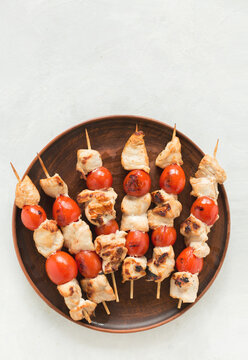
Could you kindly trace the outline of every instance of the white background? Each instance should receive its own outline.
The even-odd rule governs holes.
[[[248,43],[248,0],[212,0],[204,1],[170,0],[97,0],[0,0],[0,121],[1,219],[2,223],[0,245],[1,257],[0,358],[5,359],[131,359],[244,359],[247,354],[247,316],[248,300],[247,273],[248,239],[247,235],[248,115],[247,97],[248,83]],[[11,231],[11,216],[16,182],[9,165],[11,159],[21,175],[38,151],[60,132],[75,124],[91,118],[111,114],[129,114],[149,116],[173,125],[176,121],[178,129],[195,141],[205,152],[212,152],[216,139],[220,138],[218,158],[228,175],[226,187],[230,202],[232,222],[230,245],[222,270],[207,294],[186,314],[165,326],[141,333],[122,335],[93,332],[68,321],[49,308],[32,289],[20,269],[13,247]]]

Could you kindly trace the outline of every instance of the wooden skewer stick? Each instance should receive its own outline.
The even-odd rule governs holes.
[[[172,136],[172,141],[176,135],[176,122],[174,125],[173,135]]]
[[[136,127],[135,132],[138,132],[138,124],[136,122]]]
[[[134,285],[134,280],[130,280],[130,299],[133,299],[133,295]]]
[[[85,129],[86,140],[87,142],[87,146],[89,150],[91,149],[91,145],[90,140],[87,129]]]
[[[50,176],[46,167],[45,166],[43,161],[38,153],[37,152],[37,156],[41,166],[47,178],[50,178]]]
[[[110,312],[108,307],[105,301],[102,302],[104,307],[107,314],[110,315]]]
[[[119,298],[118,291],[116,283],[115,275],[114,272],[111,273],[113,285],[116,298],[116,302],[119,302]]]
[[[88,322],[89,323],[91,323],[91,319],[89,315],[86,310],[83,309],[83,313],[85,318]]]
[[[180,309],[182,304],[182,299],[180,299],[178,303],[178,304],[177,308]]]
[[[219,139],[217,139],[217,141],[214,151],[214,155],[213,153],[214,157],[215,158],[216,158],[216,154],[218,149]]]
[[[158,282],[157,283],[157,291],[156,298],[159,299],[160,299],[160,293],[161,285],[161,281],[160,281]]]
[[[13,164],[12,163],[11,161],[10,164],[15,175],[19,183],[21,180]]]

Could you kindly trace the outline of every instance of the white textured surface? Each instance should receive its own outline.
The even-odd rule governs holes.
[[[0,0],[0,118],[1,214],[2,228],[0,244],[1,260],[0,359],[100,359],[186,359],[243,359],[247,353],[247,319],[248,295],[246,267],[248,249],[247,228],[248,124],[248,108],[247,104],[248,80],[247,66],[248,62],[247,39],[248,8],[247,0],[181,0],[124,0],[83,0]],[[226,186],[231,206],[232,226],[229,250],[221,272],[213,285],[201,301],[183,316],[164,326],[147,332],[123,335],[114,335],[90,331],[67,321],[49,308],[36,294],[28,283],[18,264],[12,243],[11,226],[11,216],[15,181],[9,165],[9,159],[14,162],[21,175],[35,155],[48,141],[63,130],[86,119],[107,114],[136,114],[149,116],[172,124],[177,123],[177,127],[199,145],[205,151],[212,151],[217,137],[221,139],[218,156],[228,175]]]

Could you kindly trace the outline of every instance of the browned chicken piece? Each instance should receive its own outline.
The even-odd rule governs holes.
[[[53,176],[48,178],[40,179],[40,185],[44,192],[49,196],[55,198],[61,195],[68,195],[68,189],[67,185],[57,173]]]
[[[170,282],[170,297],[182,300],[183,303],[192,303],[196,300],[199,284],[199,280],[197,274],[192,274],[188,272],[175,272],[172,276]]]
[[[89,317],[92,317],[90,316],[94,315],[95,307],[96,309],[97,304],[89,300],[85,300],[82,298],[81,297],[79,304],[75,307],[71,309],[69,313],[70,313],[71,318],[75,321],[79,321],[85,318],[85,316],[84,312],[87,312]]]
[[[217,159],[212,156],[208,155],[205,155],[202,159],[199,165],[198,170],[195,175],[196,178],[205,177],[214,177],[217,183],[222,184],[226,179],[226,174],[224,170],[220,166],[217,160]]]
[[[81,192],[77,197],[77,200],[79,204],[85,203],[85,214],[88,220],[94,225],[99,226],[105,224],[112,219],[115,219],[116,215],[116,210],[115,212],[114,206],[117,195],[113,188],[110,188],[106,190],[94,190],[94,191],[86,189]]]
[[[159,205],[152,209],[148,211],[148,217],[149,227],[152,229],[156,229],[157,227],[166,225],[167,226],[173,226],[174,220],[174,218],[179,217],[182,210],[182,206],[181,203],[177,200],[172,199],[161,205]]]
[[[109,283],[105,275],[104,274],[100,274],[94,278],[85,279],[81,280],[81,284],[83,289],[87,294],[88,299],[98,304],[104,301],[112,301],[116,300],[116,298],[112,288]]]
[[[127,233],[123,231],[116,231],[118,232],[107,235],[101,235],[96,238],[94,243],[95,245],[95,250],[98,255],[103,259],[102,265],[102,269],[105,274],[111,273],[118,270],[121,263],[124,259],[127,253],[127,249],[125,246]]]
[[[40,199],[40,195],[36,187],[31,180],[28,175],[26,175],[23,180],[19,181],[16,186],[15,199],[16,206],[22,209],[24,205],[36,205],[39,203]]]
[[[144,139],[144,134],[142,131],[138,131],[131,135],[127,142],[126,143],[121,155],[121,163],[124,169],[127,170],[132,170],[141,169],[148,173],[150,172],[149,163],[149,161],[145,145]]]
[[[133,257],[129,256],[124,259],[122,269],[122,281],[123,283],[127,281],[134,280],[136,280],[146,275],[146,272],[147,260],[145,256],[139,257]]]
[[[60,285],[57,286],[58,292],[59,290],[60,295],[64,297],[65,303],[69,309],[71,309],[78,305],[82,296],[81,288],[80,287],[78,283],[77,279],[74,278],[74,279],[64,284]]]
[[[180,228],[180,233],[191,241],[194,242],[198,241],[199,242],[204,242],[208,240],[208,236],[206,235],[210,232],[210,227],[208,226],[200,220],[195,217],[195,216],[191,214],[181,225]]]
[[[183,163],[181,153],[181,144],[179,138],[175,135],[174,139],[167,143],[167,144],[164,150],[157,156],[156,161],[156,166],[157,166],[163,169],[169,165],[171,164],[175,164],[182,165]]]
[[[192,187],[191,195],[196,197],[207,196],[215,200],[216,201],[218,197],[219,191],[218,193],[217,183],[214,177],[203,177],[197,178],[191,177],[190,179],[190,183]]]
[[[94,251],[95,249],[94,245],[92,241],[92,234],[90,229],[87,223],[80,219],[76,222],[73,222],[68,225],[64,227],[62,227],[62,231],[64,236],[64,246],[68,248],[69,252],[72,254],[76,254],[81,251],[83,250],[87,250]]]
[[[139,231],[147,232],[149,231],[149,227],[147,213],[140,215],[127,215],[123,214],[121,222],[121,230],[126,231],[138,230]]]
[[[165,278],[169,277],[172,272],[174,271],[175,261],[175,257],[172,245],[167,247],[154,247],[153,251],[153,255],[152,259],[148,260],[147,267],[148,267],[147,272],[147,281],[151,281],[160,282],[164,280]]]
[[[89,149],[79,149],[77,152],[77,159],[76,170],[80,172],[83,176],[84,177],[90,172],[102,166],[102,160],[99,152],[95,150]]]
[[[62,234],[57,225],[56,221],[54,220],[50,220],[46,219],[38,228],[34,230],[33,237],[37,249],[40,254],[47,258],[48,257],[53,253],[56,251],[61,249],[63,245],[64,239]]]
[[[124,196],[124,197],[121,204],[121,210],[123,214],[130,215],[140,215],[145,214],[150,206],[151,202],[151,195],[152,194],[148,193],[143,196],[139,197],[130,196],[128,195]]]
[[[177,195],[171,194],[166,193],[163,189],[158,189],[160,190],[153,191],[151,194],[152,198],[152,202],[153,202],[158,205],[162,205],[163,204],[170,200],[177,200]]]
[[[191,239],[189,238],[185,238],[185,241],[186,247],[192,247],[194,250],[194,255],[200,258],[203,258],[209,255],[210,251],[210,249],[207,243],[203,241],[191,241]]]

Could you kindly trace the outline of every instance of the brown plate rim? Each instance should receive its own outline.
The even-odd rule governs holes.
[[[81,322],[75,322],[68,316],[61,311],[46,298],[36,286],[30,277],[25,267],[20,254],[17,242],[16,229],[16,206],[14,202],[12,217],[12,232],[15,251],[21,268],[30,284],[36,292],[46,303],[50,307],[62,316],[75,323],[88,328],[99,331],[111,333],[130,333],[148,330],[165,324],[177,318],[182,315],[198,302],[210,287],[216,278],[223,264],[229,243],[230,233],[230,211],[229,204],[225,189],[223,185],[221,185],[226,206],[227,219],[227,232],[225,246],[221,259],[214,275],[202,292],[197,298],[195,302],[189,305],[184,309],[167,319],[151,325],[129,329],[114,329],[102,328]],[[137,122],[140,119],[147,120],[162,126],[166,126],[172,130],[174,128],[166,123],[145,116],[131,115],[112,115],[108,116],[98,117],[77,124],[62,132],[50,141],[39,153],[41,154],[55,142],[66,134],[86,124],[108,119],[130,119]],[[177,133],[184,137],[188,141],[204,156],[204,152],[188,137],[184,134],[177,130]],[[23,176],[24,177],[30,170],[37,160],[36,156],[28,167]]]

